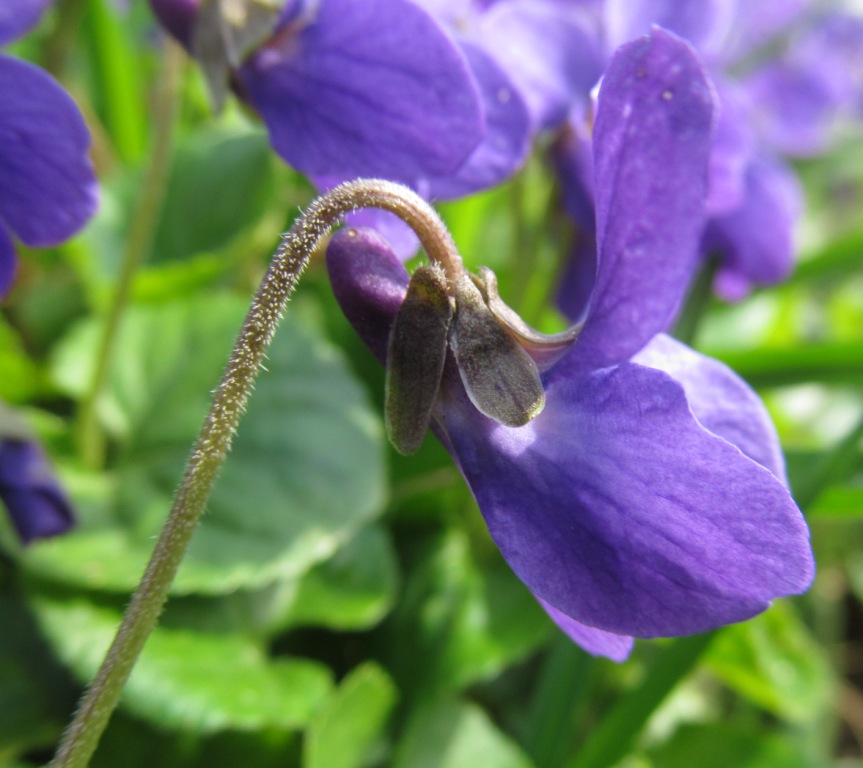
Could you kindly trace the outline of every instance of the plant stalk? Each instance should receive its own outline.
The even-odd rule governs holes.
[[[141,581],[130,602],[116,636],[93,682],[89,686],[49,768],[86,768],[120,696],[123,687],[167,600],[169,589],[209,497],[219,469],[226,456],[263,359],[286,304],[319,241],[344,214],[362,207],[378,207],[395,213],[414,229],[430,259],[440,264],[452,281],[462,273],[461,261],[451,237],[435,211],[413,191],[387,181],[361,180],[342,184],[316,200],[285,235],[254,298],[187,465],[169,515]]]

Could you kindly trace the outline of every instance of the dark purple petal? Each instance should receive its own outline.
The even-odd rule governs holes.
[[[74,524],[74,516],[70,503],[56,479],[40,447],[32,441],[20,440],[1,440],[0,445],[0,499],[6,507],[21,540],[26,543],[64,533]]]
[[[321,0],[314,20],[300,30],[285,29],[237,71],[244,93],[264,118],[273,146],[286,161],[299,170],[313,176],[382,176],[412,184],[427,175],[444,175],[455,171],[482,138],[484,124],[478,91],[464,59],[458,49],[427,13],[407,0]]]
[[[594,165],[592,137],[586,122],[577,115],[570,120],[565,130],[560,133],[551,148],[551,161],[560,183],[565,210],[573,219],[580,230],[595,235],[596,215],[594,201]]]
[[[200,0],[148,0],[155,15],[164,28],[184,46],[187,50],[191,49],[192,36],[195,18],[200,4]]]
[[[708,58],[713,58],[723,45],[734,18],[736,4],[731,0],[704,0],[694,3],[689,0],[610,0],[606,3],[605,20],[608,47],[612,50],[625,43],[649,32],[654,24],[663,27],[689,42]]]
[[[513,0],[494,4],[480,19],[479,40],[501,64],[520,91],[538,128],[562,125],[574,103],[587,104],[590,91],[601,75],[604,58],[599,49],[596,38],[575,13],[561,4],[539,0]]]
[[[767,607],[772,598],[804,591],[812,580],[813,564],[805,522],[785,487],[767,470],[743,455],[735,446],[705,430],[692,416],[682,387],[663,372],[628,363],[573,379],[561,364],[549,373],[546,408],[528,426],[512,430],[481,417],[451,384],[446,384],[443,426],[495,541],[511,567],[535,594],[576,621],[617,634],[639,637],[670,636],[699,632],[751,617]]]
[[[530,117],[521,96],[505,73],[495,61],[479,47],[463,41],[462,49],[469,63],[482,97],[485,112],[486,130],[482,140],[461,166],[451,174],[427,178],[429,197],[433,200],[458,198],[497,185],[511,176],[523,165],[530,147]]]
[[[45,246],[59,243],[76,232],[96,210],[98,191],[92,165],[87,155],[90,137],[80,113],[69,95],[48,75],[34,65],[5,56],[0,56],[0,102],[4,105],[0,118],[0,219],[21,241],[30,246]]]
[[[0,6],[0,45],[4,45],[26,33],[37,23],[52,0],[3,0]]]
[[[14,245],[4,228],[0,225],[0,301],[7,294],[13,284],[17,268],[17,258]]]
[[[740,207],[729,214],[711,219],[704,234],[703,250],[718,254],[721,263],[715,279],[714,289],[719,296],[731,302],[744,298],[754,285],[770,285],[783,281],[790,273],[793,266],[793,228],[802,206],[802,192],[796,176],[786,167],[762,158],[756,158],[749,166],[746,176],[746,195]]]
[[[561,312],[574,324],[583,322],[596,278],[597,258],[595,237],[592,233],[577,229],[574,235],[574,240],[558,285],[557,305]]]
[[[627,659],[632,649],[634,642],[632,637],[610,633],[580,623],[559,611],[541,599],[537,598],[541,606],[568,637],[591,655],[607,657],[616,662],[622,662]]]
[[[335,233],[329,243],[326,257],[331,286],[344,314],[360,336],[381,363],[385,362],[390,329],[406,294],[409,277],[403,265],[385,240],[373,230],[346,228]]]
[[[670,323],[696,264],[703,222],[714,99],[702,67],[689,46],[669,33],[656,29],[651,36],[622,47],[615,55],[602,82],[594,131],[595,183],[597,228],[598,268],[596,287],[585,326],[574,349],[584,370],[607,366],[627,359]]]
[[[747,456],[768,469],[787,486],[784,459],[774,425],[762,401],[736,373],[719,361],[702,355],[676,340],[664,334],[659,334],[633,358],[633,362],[666,372],[682,385],[691,409],[702,426],[736,446]]]

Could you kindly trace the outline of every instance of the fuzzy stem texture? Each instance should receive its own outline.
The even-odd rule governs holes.
[[[165,604],[171,584],[207,502],[220,467],[225,458],[265,354],[287,302],[319,241],[343,215],[359,208],[378,207],[395,213],[414,229],[430,259],[441,265],[451,282],[464,272],[454,242],[435,211],[419,196],[398,184],[376,180],[346,182],[317,199],[284,237],[255,296],[188,462],[171,510],[142,579],[131,600],[115,638],[97,675],[87,690],[49,768],[84,768],[88,765],[134,665]]]

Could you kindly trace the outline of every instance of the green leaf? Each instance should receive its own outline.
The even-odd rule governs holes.
[[[377,624],[390,608],[395,597],[396,581],[395,555],[384,531],[377,526],[370,526],[362,531],[330,558],[313,567],[300,578],[282,579],[255,590],[238,590],[229,594],[216,596],[189,595],[175,598],[168,603],[162,621],[169,626],[182,625],[205,631],[242,631],[266,635],[295,626],[321,626],[336,630],[362,630]]]
[[[397,572],[396,557],[386,532],[378,526],[370,526],[362,531],[330,558],[312,568],[300,580],[294,601],[286,613],[287,626],[302,625],[324,626],[336,630],[360,630],[373,626],[389,611],[395,599]]]
[[[340,356],[315,330],[288,317],[276,336],[234,444],[174,586],[174,593],[222,594],[241,588],[256,588],[280,579],[295,578],[331,555],[382,509],[384,498],[383,443],[379,418],[369,410],[364,393]],[[206,412],[210,393],[220,376],[245,308],[242,300],[215,296],[173,304],[138,308],[128,313],[99,414],[122,445],[112,471],[114,524],[89,527],[88,500],[78,505],[84,526],[80,532],[31,547],[25,555],[28,568],[50,578],[95,589],[128,590],[135,585],[168,510],[191,445]],[[91,326],[70,337],[56,361],[56,377],[71,393],[80,392],[87,379],[86,366],[95,329]]]
[[[152,259],[154,263],[186,258],[195,254],[219,249],[256,221],[264,212],[267,202],[272,199],[273,179],[270,148],[265,133],[260,130],[222,127],[193,133],[178,150],[168,182],[162,213],[152,249]]]
[[[293,729],[305,727],[331,690],[330,671],[321,664],[304,659],[268,658],[260,646],[240,635],[208,634],[186,630],[157,627],[152,634],[125,687],[122,699],[129,711],[165,727],[209,733],[221,729],[252,730],[268,728]],[[81,680],[90,680],[95,673],[113,637],[121,617],[116,610],[95,606],[82,599],[64,601],[37,594],[31,602],[45,634],[60,657]]]
[[[443,701],[427,704],[418,710],[407,726],[406,732],[398,747],[393,768],[466,768],[470,766],[493,766],[497,768],[530,768],[531,764],[513,741],[498,730],[483,711],[475,705],[452,701]]]
[[[461,688],[472,683],[492,678],[508,665],[522,658],[548,638],[553,630],[551,622],[527,589],[515,577],[497,552],[488,551],[488,561],[481,565],[474,561],[467,537],[462,530],[453,530],[433,542],[416,572],[412,575],[392,623],[394,664],[402,679],[410,681],[412,687],[439,692]]]
[[[681,727],[671,740],[662,746],[650,752],[654,768],[731,768],[807,768],[811,765],[793,742],[778,735],[754,728],[736,724],[689,725]]]
[[[12,403],[20,403],[34,396],[39,390],[39,384],[41,373],[35,364],[26,354],[18,336],[7,322],[4,317],[0,316],[0,400]]]
[[[374,663],[368,662],[352,671],[342,682],[310,725],[306,736],[303,768],[361,768],[375,743],[380,737],[390,711],[397,697],[397,690],[386,672]]]
[[[828,661],[789,604],[778,601],[765,613],[747,622],[728,627],[721,632],[705,658],[709,668],[726,684],[743,696],[777,716],[796,723],[805,723],[828,709],[834,694],[834,686]]]
[[[574,758],[567,764],[568,768],[604,768],[615,764],[627,753],[649,719],[666,697],[692,670],[714,638],[715,633],[707,633],[677,639],[667,644],[652,662],[643,680],[634,688],[624,693],[589,736]]]
[[[723,361],[755,388],[792,385],[806,382],[857,383],[863,382],[863,346],[856,340],[844,342],[828,342],[816,344],[798,344],[791,347],[763,347],[741,350],[730,350],[712,349],[706,353]]]
[[[4,590],[0,595],[0,701],[0,765],[5,765],[4,757],[19,755],[30,749],[50,747],[56,740],[74,704],[76,693],[72,681],[52,656],[33,619],[18,596]]]

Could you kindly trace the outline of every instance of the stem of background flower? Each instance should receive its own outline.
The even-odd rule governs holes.
[[[713,299],[712,287],[718,264],[716,258],[709,258],[701,267],[692,280],[690,288],[687,292],[687,297],[675,324],[672,334],[677,339],[690,346],[694,344],[701,322]]]
[[[160,86],[156,95],[153,111],[156,127],[149,167],[143,180],[140,196],[135,207],[114,293],[103,324],[90,381],[80,405],[76,427],[76,437],[79,453],[87,466],[98,467],[104,462],[105,439],[97,421],[96,404],[105,383],[120,323],[131,296],[134,278],[151,245],[163,201],[172,154],[172,143],[175,121],[179,103],[178,94],[185,54],[178,45],[166,39]]]
[[[452,281],[464,273],[455,244],[436,212],[413,191],[387,181],[361,180],[340,185],[313,202],[285,236],[255,296],[190,457],[171,510],[139,586],[132,597],[114,641],[63,738],[50,768],[85,768],[97,746],[133,666],[158,619],[168,595],[168,591],[211,492],[218,471],[225,458],[261,364],[285,306],[319,241],[344,214],[363,207],[378,207],[395,213],[413,228],[430,259],[441,265]]]

